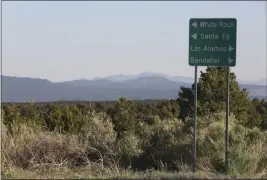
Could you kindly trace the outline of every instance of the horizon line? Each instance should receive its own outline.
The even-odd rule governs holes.
[[[152,77],[154,76],[165,77],[168,79],[166,76],[173,77],[191,78],[193,82],[194,78],[189,76],[175,75],[171,75],[163,73],[157,72],[140,72],[142,73],[128,74],[122,74],[122,73],[107,75],[101,76],[97,76],[90,78],[80,78],[65,80],[59,81],[55,81],[45,78],[35,77],[25,76],[21,76],[7,75],[1,74],[1,79],[2,81],[2,76],[12,77],[19,78],[30,78],[35,79],[46,80],[53,83],[58,83],[71,81],[80,80],[89,80],[87,81],[94,80],[104,80],[109,77],[114,76],[136,76],[148,73],[150,73],[153,75],[144,77]],[[263,78],[262,76],[262,78],[255,80],[245,80],[237,78],[235,79],[238,81],[244,81],[240,84],[251,84],[256,83],[260,81],[265,81],[265,85],[264,83],[256,84],[254,85],[263,85],[267,86],[267,78]],[[115,80],[114,82],[116,82]]]

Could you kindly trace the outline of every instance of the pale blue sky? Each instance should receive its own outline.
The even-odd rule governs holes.
[[[159,72],[171,75],[194,76],[194,67],[188,66],[188,23],[190,18],[236,18],[238,26],[237,31],[237,65],[231,70],[237,73],[237,78],[244,80],[256,80],[266,77],[266,2],[262,1],[248,2],[243,1],[235,2],[209,2],[138,2],[110,2],[106,1],[98,2],[65,2],[2,2],[3,14],[3,37],[2,41],[3,45],[2,74],[6,75],[43,78],[53,81],[60,81],[109,75],[114,74],[135,74],[143,72]]]

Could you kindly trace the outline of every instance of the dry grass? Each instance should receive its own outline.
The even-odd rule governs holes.
[[[213,179],[225,179],[226,176],[215,174],[204,172],[197,172],[194,174],[190,172],[180,172],[178,173],[172,172],[156,171],[150,170],[143,172],[135,172],[127,170],[121,170],[119,173],[111,169],[107,169],[95,171],[89,170],[85,168],[78,168],[73,169],[63,168],[56,168],[48,170],[42,171],[32,171],[20,169],[16,168],[17,169],[12,169],[6,172],[5,178],[8,179],[19,179],[17,178],[24,179],[111,179],[109,178],[116,179],[172,179],[194,179],[198,178]]]

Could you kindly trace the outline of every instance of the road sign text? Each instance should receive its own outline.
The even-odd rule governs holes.
[[[189,66],[221,66],[232,67],[236,65],[236,34],[237,24],[236,19],[230,18],[223,19],[219,18],[202,19],[192,18],[189,22]]]

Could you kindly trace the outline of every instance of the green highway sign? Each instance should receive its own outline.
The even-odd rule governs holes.
[[[189,66],[209,66],[228,67],[232,67],[236,65],[236,40],[237,24],[237,20],[233,18],[202,18],[204,19],[196,18],[191,18],[189,21]]]

